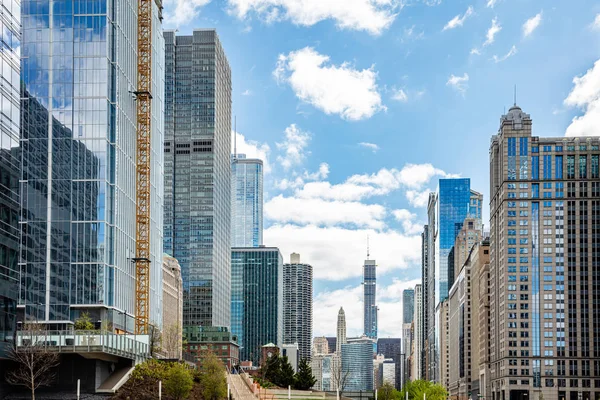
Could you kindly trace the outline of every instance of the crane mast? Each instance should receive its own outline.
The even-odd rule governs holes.
[[[134,260],[136,277],[136,309],[135,330],[136,334],[148,334],[149,315],[150,263],[150,162],[151,107],[152,27],[152,0],[138,0],[138,26],[137,49],[138,54],[137,71],[137,90],[135,90],[137,109],[136,182],[136,252]]]

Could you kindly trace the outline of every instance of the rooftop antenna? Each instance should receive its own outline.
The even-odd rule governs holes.
[[[518,105],[517,104],[517,86],[515,83],[514,90],[514,106]]]
[[[367,259],[371,258],[370,257],[369,239],[369,235],[367,235]]]

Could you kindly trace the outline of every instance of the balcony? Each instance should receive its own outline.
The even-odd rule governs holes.
[[[76,331],[71,330],[67,331],[17,331],[17,347],[36,347],[59,353],[76,353],[88,358],[96,358],[103,359],[107,356],[112,356],[130,359],[138,363],[150,358],[149,335],[123,335],[105,331]]]

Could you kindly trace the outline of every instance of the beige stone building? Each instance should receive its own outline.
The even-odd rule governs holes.
[[[163,254],[162,276],[163,280],[163,311],[162,352],[166,358],[172,358],[181,359],[182,355],[183,297],[183,293],[181,269],[178,260],[166,254]]]
[[[473,318],[472,341],[473,345],[471,353],[476,356],[472,359],[471,371],[472,393],[484,399],[491,397],[489,374],[489,359],[490,349],[489,344],[490,326],[489,322],[490,314],[489,257],[489,239],[486,243],[482,243],[482,246],[487,246],[484,249],[484,256],[487,248],[487,256],[485,260],[476,264],[472,273],[472,280]]]
[[[498,134],[493,136],[490,151],[490,286],[490,364],[491,398],[495,400],[587,400],[600,398],[600,265],[600,137],[563,137],[543,138],[532,135],[532,118],[515,105],[501,119]]]

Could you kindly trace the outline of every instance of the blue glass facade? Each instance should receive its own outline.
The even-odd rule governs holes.
[[[231,242],[232,247],[257,247],[263,244],[263,162],[258,159],[247,159],[244,154],[232,155],[232,161],[231,165],[232,173],[232,203],[231,207],[232,221],[231,231],[232,235]]]
[[[371,338],[376,339],[378,334],[377,317],[376,292],[376,264],[375,260],[365,260],[363,267],[363,279],[364,301],[364,334]]]
[[[26,318],[52,322],[56,325],[67,324],[88,306],[92,317],[112,322],[116,328],[132,330],[135,306],[135,267],[131,261],[135,254],[135,228],[136,189],[135,168],[136,148],[135,103],[131,93],[137,85],[136,37],[137,33],[137,3],[133,1],[95,0],[42,2],[27,0],[22,2],[21,114],[22,175],[20,292],[19,301],[25,309]],[[150,321],[161,325],[162,271],[162,176],[164,46],[158,5],[153,3],[153,44],[151,160],[151,222]]]
[[[251,360],[255,365],[259,365],[262,346],[269,343],[274,343],[281,347],[283,340],[283,259],[278,248],[259,247],[261,248],[233,248],[231,254],[232,261],[231,316],[231,332],[237,336],[240,349],[240,361]]]
[[[20,120],[19,99],[20,95],[19,76],[20,67],[19,62],[19,52],[21,36],[20,27],[20,2],[13,0],[0,0],[2,7],[2,18],[0,22],[2,35],[0,58],[2,70],[1,74],[0,109],[2,113],[0,120],[0,300],[0,359],[4,356],[13,343],[16,324],[16,309],[18,293],[18,276],[19,230],[18,220],[19,212],[19,181],[20,177],[19,146],[19,132]]]
[[[437,200],[436,218],[437,224],[435,243],[436,250],[435,261],[435,280],[436,284],[435,293],[435,304],[447,298],[449,289],[453,279],[453,266],[448,262],[450,253],[454,245],[456,236],[461,229],[464,219],[469,216],[481,219],[482,201],[481,195],[471,190],[469,177],[458,179],[440,179]]]
[[[178,259],[182,269],[184,296],[183,326],[194,330],[199,326],[230,327],[231,201],[231,72],[227,58],[215,30],[194,30],[192,35],[178,36],[172,31],[165,32],[165,140],[164,144],[165,164],[164,185],[165,191],[164,236],[164,252]]]
[[[365,341],[366,342],[351,343],[341,344],[342,354],[342,376],[347,376],[346,381],[345,391],[360,391],[373,390],[374,386],[373,371],[373,343]]]

